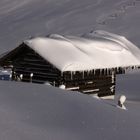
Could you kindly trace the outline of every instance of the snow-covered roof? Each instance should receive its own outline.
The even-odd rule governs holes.
[[[112,68],[117,67],[139,66],[140,66],[140,50],[133,44],[125,38],[125,37],[110,33],[103,31],[95,31],[95,32],[87,34],[82,37],[68,36],[62,36],[54,34],[44,38],[43,37],[39,37],[28,40],[27,39],[24,43],[26,44],[35,51],[46,60],[48,61],[61,71],[80,71],[96,69]]]

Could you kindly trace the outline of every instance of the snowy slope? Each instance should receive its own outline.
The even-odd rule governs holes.
[[[123,75],[117,75],[117,79],[116,83],[117,81],[116,85],[117,83],[116,88],[116,94],[117,96],[121,94],[125,94],[127,98],[127,100],[138,103],[140,103],[140,85],[139,87],[140,79],[140,72],[138,71],[136,72],[134,74],[134,72]],[[139,108],[139,105],[138,106]]]
[[[137,112],[138,106],[134,104],[127,103],[126,106],[129,110],[122,110],[115,107],[115,103],[108,103],[108,102],[92,98],[90,96],[77,93],[60,90],[55,88],[44,85],[28,84],[22,83],[0,82],[1,91],[0,94],[0,139],[11,140],[18,140],[16,139],[25,140],[37,140],[41,139],[53,140],[57,139],[58,140],[92,140],[94,139],[99,140],[103,139],[112,140],[124,139],[131,140],[135,137],[135,140],[139,140],[139,134],[140,126],[139,124],[140,112]]]
[[[140,0],[116,0],[118,1],[112,0],[75,0],[77,1],[69,0],[25,0],[21,1],[15,0],[9,1],[11,0],[1,0],[0,3],[0,43],[1,53],[8,49],[11,49],[15,47],[30,36],[46,35],[52,33],[64,34],[69,35],[67,34],[77,35],[89,32],[92,30],[99,29],[107,30],[107,31],[123,35],[129,39],[135,44],[139,46],[140,42],[139,38],[140,34],[138,28],[139,30],[140,17],[139,19],[140,11],[139,12],[140,4]]]

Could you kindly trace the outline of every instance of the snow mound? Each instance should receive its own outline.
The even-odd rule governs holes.
[[[63,36],[55,34],[53,34],[45,38],[41,37],[33,38],[35,39],[26,40],[24,43],[34,50],[45,59],[51,63],[61,71],[82,71],[96,69],[102,68],[103,69],[107,68],[122,67],[135,66],[139,66],[140,64],[140,50],[133,44],[125,38],[125,37],[110,33],[103,31],[97,31],[90,33],[81,37],[71,36]]]

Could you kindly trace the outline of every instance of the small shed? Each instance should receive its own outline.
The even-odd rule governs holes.
[[[38,37],[26,40],[16,48],[5,55],[0,59],[0,65],[3,67],[7,67],[12,66],[12,80],[16,80],[20,81],[37,83],[48,84],[58,87],[64,88],[67,90],[74,90],[79,91],[85,94],[95,94],[101,97],[111,96],[115,94],[115,90],[116,74],[123,74],[128,69],[139,68],[140,64],[140,52],[139,48],[126,39],[125,37],[103,31],[96,31],[80,37],[72,36],[63,36],[55,34],[50,35],[46,37]]]

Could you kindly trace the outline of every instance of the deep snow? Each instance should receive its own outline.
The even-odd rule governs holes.
[[[1,0],[0,3],[0,46],[1,52],[7,51],[7,49],[11,50],[13,48],[17,47],[23,40],[27,39],[31,36],[37,36],[42,35],[42,36],[54,33],[60,34],[71,35],[79,35],[90,32],[92,30],[104,30],[124,36],[134,43],[135,45],[139,46],[140,42],[139,38],[140,34],[138,28],[139,30],[140,20],[139,16],[140,14],[140,0],[116,0],[118,1],[112,0],[80,0],[76,1],[72,0],[22,0]]]
[[[117,97],[121,94],[126,95],[127,99],[126,106],[128,110],[127,111],[121,110],[115,107],[116,101],[111,102],[98,100],[88,96],[65,91],[43,85],[20,83],[0,82],[0,139],[12,140],[19,139],[27,140],[50,139],[65,140],[74,139],[78,140],[93,139],[105,139],[109,140],[116,139],[125,139],[130,140],[134,139],[139,140],[140,134],[140,105],[140,93],[139,95],[140,87],[139,85],[140,81],[140,73],[135,74],[121,75],[117,76],[117,87],[116,89]],[[30,36],[42,36],[54,33],[68,35],[80,35],[89,33],[92,30],[104,30],[124,36],[129,40],[139,47],[140,45],[140,33],[139,29],[140,21],[140,0],[60,0],[0,0],[0,49],[1,53],[12,49],[16,47],[24,40],[29,39]]]
[[[1,91],[0,92],[0,139],[13,140],[17,139],[24,140],[31,140],[46,139],[53,140],[51,139],[63,140],[67,139],[68,140],[84,140],[86,139],[90,140],[94,139],[99,140],[103,139],[112,140],[124,139],[131,140],[134,138],[138,140],[139,138],[139,131],[140,125],[139,120],[140,116],[139,107],[139,103],[129,103],[129,102],[125,104],[128,110],[123,110],[116,107],[116,102],[111,102],[95,99],[87,95],[84,95],[80,93],[72,92],[58,89],[51,86],[24,83],[8,82],[0,82]]]

